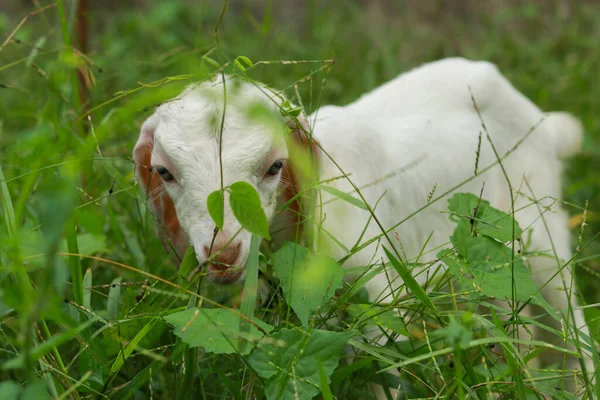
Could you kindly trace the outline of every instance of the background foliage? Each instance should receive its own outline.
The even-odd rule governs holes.
[[[261,365],[263,387],[250,371],[265,361],[256,356],[241,367],[238,355],[218,356],[191,351],[177,338],[166,315],[174,311],[185,312],[190,297],[167,282],[195,291],[178,274],[158,240],[132,175],[130,155],[142,121],[152,112],[153,106],[241,54],[250,58],[256,66],[246,72],[253,78],[285,90],[293,99],[295,82],[306,111],[313,111],[320,104],[347,104],[366,91],[423,62],[456,55],[495,62],[516,87],[545,110],[566,110],[580,117],[587,131],[582,154],[566,165],[564,189],[577,230],[587,201],[590,211],[581,241],[588,242],[600,229],[600,105],[596,91],[600,84],[600,5],[593,1],[414,2],[404,1],[233,1],[221,19],[222,3],[214,1],[192,2],[182,1],[90,2],[86,13],[88,43],[80,43],[77,34],[77,2],[5,2],[0,7],[0,133],[1,264],[0,331],[3,391],[25,391],[25,398],[36,398],[46,391],[59,398],[110,395],[114,397],[186,397],[192,390],[207,397],[242,397],[246,389],[259,393],[288,387]],[[330,385],[339,396],[364,397],[365,382],[384,378],[374,375],[391,350],[366,348],[368,355],[332,373]],[[588,303],[597,303],[600,244],[596,240],[578,257],[577,276]],[[318,389],[326,399],[331,363],[325,356],[313,362],[323,368],[302,372],[326,383]],[[404,384],[416,393],[432,395],[422,382],[432,382],[431,371],[418,369]],[[275,325],[278,318],[291,315],[283,300],[260,315],[263,321]],[[460,320],[445,327],[447,336],[470,339],[467,322]],[[408,331],[381,308],[375,321],[402,334]],[[365,315],[359,303],[345,310],[358,322]],[[460,382],[443,388],[449,396],[463,394]],[[447,363],[441,366],[443,376],[456,376]],[[283,330],[277,333],[282,341],[297,331]],[[586,310],[593,326],[597,312],[592,308]],[[65,257],[65,252],[88,255],[84,257]],[[314,307],[301,317],[304,326]],[[86,47],[86,55],[69,50]],[[575,245],[579,231],[572,231]]]

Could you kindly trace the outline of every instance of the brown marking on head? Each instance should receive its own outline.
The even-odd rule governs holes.
[[[160,177],[151,166],[151,159],[154,142],[154,130],[156,127],[156,121],[151,118],[143,126],[137,143],[134,149],[133,155],[135,166],[135,175],[140,185],[144,190],[147,197],[148,204],[156,220],[156,224],[160,239],[166,249],[170,251],[172,246],[176,253],[173,258],[174,262],[178,265],[189,244],[189,240],[186,234],[181,227],[178,221],[173,201],[164,187],[164,183]]]

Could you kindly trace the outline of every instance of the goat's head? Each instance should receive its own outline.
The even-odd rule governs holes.
[[[164,240],[170,241],[180,256],[189,245],[193,246],[200,266],[206,265],[207,275],[217,283],[232,283],[243,277],[252,235],[243,229],[233,214],[225,190],[224,226],[219,231],[208,212],[207,201],[209,194],[238,181],[248,182],[256,189],[268,220],[272,220],[276,212],[280,195],[286,192],[288,198],[296,194],[297,186],[288,162],[289,157],[286,136],[307,139],[298,127],[289,134],[289,121],[285,121],[280,112],[283,99],[263,87],[226,79],[227,98],[225,107],[223,81],[219,79],[189,88],[178,97],[158,107],[157,111],[144,123],[133,154],[136,165],[136,176],[141,186],[145,188],[151,210],[155,215]]]

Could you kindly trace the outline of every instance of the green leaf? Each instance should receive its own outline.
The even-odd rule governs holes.
[[[0,398],[6,400],[18,400],[20,396],[22,390],[21,385],[16,382],[12,381],[6,381],[0,383]]]
[[[406,285],[417,298],[436,315],[438,315],[438,312],[435,306],[425,291],[417,282],[411,274],[405,264],[400,262],[396,257],[387,250],[387,248],[383,247],[388,259],[392,265],[396,270]]]
[[[341,287],[344,274],[342,267],[331,257],[311,253],[308,249],[287,241],[274,255],[273,273],[280,281],[286,300],[304,325],[308,325],[309,317],[331,298],[337,289]]]
[[[82,285],[84,292],[83,302],[82,306],[89,310],[91,310],[92,279],[92,271],[89,267],[85,273],[83,278]]]
[[[220,68],[221,66],[218,62],[214,60],[214,59],[207,56],[203,56],[202,59],[202,61],[216,69]]]
[[[174,327],[174,333],[191,347],[202,347],[208,352],[223,354],[240,353],[241,345],[244,341],[252,345],[262,339],[264,335],[256,326],[258,325],[265,332],[272,331],[272,327],[255,318],[251,319],[249,332],[243,332],[239,330],[241,319],[240,315],[229,309],[201,309],[195,308],[171,314],[165,317],[166,322]],[[245,345],[243,354],[249,354],[253,346]]]
[[[367,205],[361,200],[349,194],[332,187],[328,186],[321,185],[319,188],[355,206],[365,210],[369,209]]]
[[[26,385],[21,396],[23,400],[37,400],[52,399],[48,392],[46,382],[42,380],[37,380]]]
[[[270,239],[268,222],[261,203],[259,196],[254,187],[246,182],[240,181],[230,185],[230,202],[234,216],[236,217],[242,226],[250,232],[265,238]]]
[[[287,110],[287,114],[293,117],[297,117],[301,114],[302,110],[300,107],[295,107]]]
[[[221,189],[213,192],[208,196],[207,201],[208,212],[212,218],[219,230],[223,230],[224,220],[224,193]]]
[[[86,233],[78,235],[78,239],[79,250],[80,254],[89,255],[106,251],[106,237],[101,234]]]
[[[440,251],[437,255],[449,268],[450,272],[458,277],[464,287],[480,289],[484,295],[505,300],[512,299],[515,293],[517,301],[528,301],[533,295],[532,302],[550,310],[551,308],[542,297],[538,290],[529,270],[524,264],[522,258],[515,256],[513,261],[511,257],[512,250],[498,242],[483,236],[477,238],[468,251],[468,256],[467,260],[454,254],[448,249]],[[515,290],[513,294],[511,262],[514,262],[514,280]]]
[[[502,242],[507,242],[513,240],[513,226],[514,228],[514,239],[520,237],[522,231],[512,216],[490,206],[489,202],[478,197],[470,193],[456,193],[448,201],[448,208],[451,212],[450,219],[456,222],[460,222],[467,223],[471,230],[471,225],[479,234],[484,235]]]
[[[248,358],[248,362],[257,374],[265,380],[265,394],[268,399],[294,400],[299,399],[311,399],[318,394],[321,386],[321,373],[326,377],[325,381],[329,384],[331,375],[337,367],[344,345],[353,336],[355,332],[335,332],[320,330],[313,330],[309,333],[298,330],[283,329],[270,337],[264,338]],[[319,361],[322,366],[322,373],[319,372]]]
[[[85,233],[76,235],[77,239],[77,253],[84,255],[91,255],[96,253],[100,253],[106,251],[106,239],[105,235],[101,234],[91,233]],[[60,251],[67,251],[73,253],[73,245],[68,243],[68,239],[61,242]],[[71,257],[76,260],[76,257]]]
[[[247,65],[245,66],[251,67],[253,64],[251,60],[248,57],[241,55],[237,57],[237,60],[239,60],[245,64]]]
[[[245,68],[238,59],[235,59],[234,62],[235,66],[242,71],[245,71]]]
[[[464,349],[468,346],[472,339],[472,332],[464,326],[461,323],[451,316],[449,325],[445,327],[438,329],[431,334],[437,337],[441,337],[453,347],[456,349]]]

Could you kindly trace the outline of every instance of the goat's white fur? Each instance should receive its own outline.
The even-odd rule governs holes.
[[[375,213],[385,228],[389,229],[424,205],[429,194],[437,184],[436,193],[443,193],[474,175],[477,147],[482,125],[471,98],[472,93],[496,150],[501,157],[538,124],[537,128],[502,162],[516,193],[510,193],[503,171],[497,166],[461,186],[458,191],[479,194],[484,183],[483,197],[497,208],[509,211],[513,195],[519,225],[531,231],[529,251],[549,251],[554,247],[562,263],[572,257],[566,213],[555,199],[561,199],[561,158],[577,153],[581,144],[582,128],[576,119],[565,113],[545,114],[511,85],[492,64],[461,59],[446,59],[420,67],[402,75],[343,107],[325,106],[309,117],[314,138],[328,155],[319,156],[319,177],[324,180],[343,174],[328,157],[332,158],[359,188],[369,204],[377,205]],[[221,187],[218,136],[223,107],[223,82],[219,79],[189,89],[178,98],[161,106],[146,123],[154,132],[153,164],[165,156],[179,173],[179,184],[167,184],[167,191],[174,201],[178,219],[195,248],[201,265],[207,258],[200,249],[212,240],[214,224],[207,211],[207,195]],[[222,144],[222,172],[225,186],[241,180],[248,182],[257,189],[267,216],[271,220],[276,210],[278,181],[264,179],[257,172],[266,155],[275,147],[283,158],[287,157],[286,145],[267,133],[273,125],[250,119],[247,110],[249,103],[258,102],[275,112],[283,101],[264,88],[243,82],[237,90],[229,89]],[[338,260],[348,254],[328,236],[332,236],[349,249],[354,245],[368,224],[363,241],[380,234],[382,230],[368,217],[370,213],[322,192],[324,222],[321,248]],[[432,236],[420,261],[433,260],[438,248],[448,242],[454,226],[444,211],[448,203],[443,199],[436,202],[395,228],[406,256],[410,260],[420,254],[427,237]],[[565,312],[572,304],[576,325],[588,335],[582,312],[562,289],[562,278],[570,287],[572,276],[568,268],[551,280],[559,267],[553,257],[535,257],[531,262],[534,279],[539,286],[545,285],[543,295],[556,309]],[[386,259],[380,246],[375,242],[345,261],[344,267],[369,265],[373,260]],[[396,278],[395,271],[389,271],[370,280],[367,287],[372,300],[389,293],[388,277]],[[484,131],[480,152],[479,171],[497,161]],[[241,229],[226,200],[224,235],[233,235]],[[241,264],[247,259],[251,235],[242,229],[237,237],[242,243]],[[353,189],[346,179],[337,179],[328,184],[347,193]],[[542,217],[532,198],[538,199],[541,206],[550,208]],[[416,279],[423,284],[426,275],[415,270]]]

